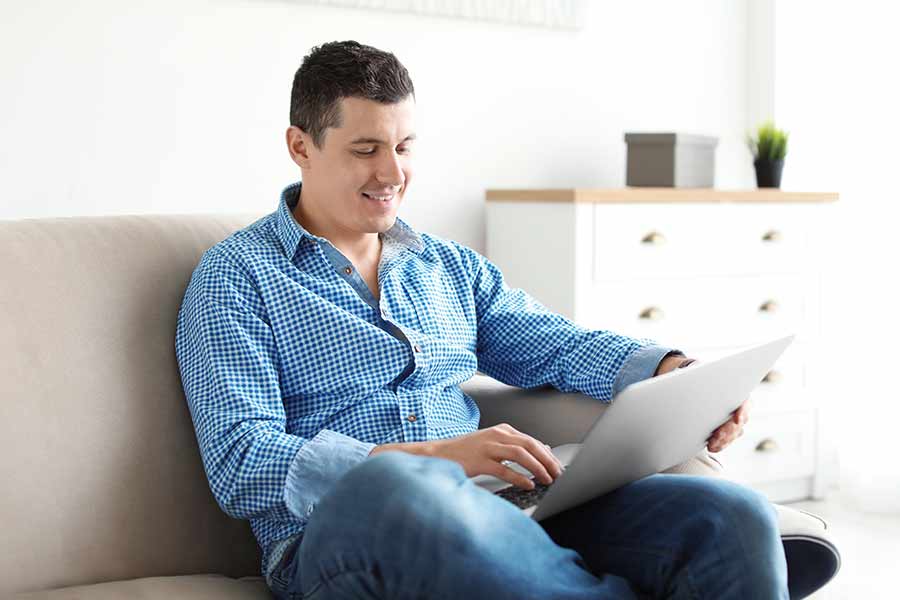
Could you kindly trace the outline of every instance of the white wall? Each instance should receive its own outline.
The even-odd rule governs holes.
[[[898,337],[900,333],[900,274],[898,240],[900,229],[900,194],[897,144],[900,139],[900,82],[896,74],[900,47],[892,5],[871,0],[843,1],[796,0],[776,4],[775,51],[775,119],[791,133],[783,183],[789,187],[837,190],[842,196],[836,205],[830,245],[825,257],[831,266],[825,276],[823,318],[825,339],[823,371],[831,376],[823,402],[830,407],[832,437],[838,442],[843,487],[851,491],[862,509],[900,513],[900,467],[896,461],[900,402]]]
[[[623,131],[670,130],[719,136],[716,181],[719,188],[753,186],[749,156],[743,143],[747,114],[747,6],[744,0],[645,0],[629,2],[589,2],[585,29],[574,32],[261,0],[157,0],[150,2],[32,0],[0,3],[0,130],[4,136],[0,154],[0,219],[93,214],[272,211],[282,187],[300,177],[284,146],[292,75],[312,45],[352,38],[395,53],[411,72],[418,94],[419,133],[417,173],[401,215],[422,229],[483,249],[483,190],[493,187],[607,187],[624,185],[625,157]]]

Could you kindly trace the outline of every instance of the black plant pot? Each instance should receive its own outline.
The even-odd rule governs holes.
[[[785,160],[780,159],[774,161],[758,159],[754,161],[754,165],[756,172],[757,186],[760,188],[780,188],[781,177]]]

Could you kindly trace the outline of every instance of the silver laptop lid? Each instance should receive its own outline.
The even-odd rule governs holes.
[[[729,419],[732,413],[745,401],[796,336],[789,335],[708,361],[699,361],[685,369],[680,369],[630,385],[620,392],[592,427],[575,458],[537,506],[531,517],[540,520],[645,476],[659,472],[689,459],[702,450],[710,434]]]

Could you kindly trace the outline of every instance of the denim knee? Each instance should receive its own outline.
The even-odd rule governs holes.
[[[349,487],[360,493],[367,493],[382,497],[384,493],[399,489],[409,490],[413,496],[420,492],[427,493],[430,488],[456,484],[467,479],[464,470],[458,463],[446,459],[420,456],[398,451],[388,451],[367,459],[346,473],[338,485]]]
[[[767,533],[778,533],[777,514],[770,502],[764,495],[748,487],[732,482],[720,482],[712,490],[708,499],[712,507],[717,510],[723,519],[727,519],[729,525],[744,530],[750,529]]]
[[[577,552],[557,547],[539,525],[511,504],[472,484],[459,464],[443,459],[388,452],[365,460],[346,473],[320,503],[311,518],[301,547],[295,577],[297,589],[330,597],[453,598],[593,598],[614,583],[601,583],[577,563]],[[523,557],[522,548],[530,549]]]
[[[768,556],[781,550],[781,544],[776,512],[768,499],[759,492],[733,482],[721,480],[711,480],[715,483],[707,488],[697,500],[696,510],[705,532],[709,539],[722,549],[729,548],[736,554],[750,559],[754,556]]]
[[[478,498],[472,496],[487,493],[482,490],[474,491],[460,464],[445,459],[417,456],[399,452],[387,452],[367,459],[346,473],[329,493],[323,496],[309,523],[304,541],[305,547],[324,557],[341,556],[346,567],[352,553],[371,561],[413,564],[417,560],[416,551],[426,547],[471,547],[475,545],[487,519]]]
[[[435,471],[449,474],[458,472],[464,474],[462,467],[458,463],[442,458],[427,456],[416,455],[400,451],[386,451],[369,458],[358,465],[357,469],[376,473],[380,476],[405,476],[412,472]]]
[[[448,509],[459,500],[461,486],[468,481],[463,468],[457,463],[446,459],[413,455],[397,451],[379,454],[364,461],[346,473],[322,500],[320,506],[329,512],[328,505],[335,511],[365,521],[376,519],[382,522],[397,519],[409,524],[420,518],[428,519],[443,507]]]

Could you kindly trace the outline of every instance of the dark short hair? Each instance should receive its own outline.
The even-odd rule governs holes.
[[[321,150],[327,127],[341,127],[340,100],[346,97],[358,97],[386,104],[401,102],[411,95],[415,98],[414,87],[407,70],[393,54],[352,41],[326,43],[312,49],[294,75],[290,107],[290,124],[301,129],[310,135],[315,146]]]

